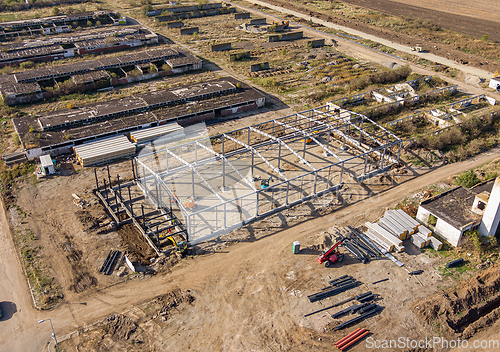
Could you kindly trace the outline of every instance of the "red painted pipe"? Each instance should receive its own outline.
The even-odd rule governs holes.
[[[346,340],[348,338],[360,330],[362,330],[361,328],[357,328],[357,329],[347,335],[335,343],[334,344],[336,347],[339,343],[340,344]]]
[[[368,331],[364,332],[364,333],[353,340],[352,340],[347,344],[341,347],[340,350],[343,351],[349,347],[350,346],[359,341],[371,333]]]
[[[364,329],[360,329],[359,331],[354,334],[353,334],[348,338],[346,339],[342,342],[336,346],[336,347],[340,349],[344,347],[347,344],[362,334],[367,330]]]
[[[365,329],[359,329],[358,331],[353,334],[350,335],[350,336],[340,343],[335,346],[340,349],[341,347],[349,342],[366,331]]]

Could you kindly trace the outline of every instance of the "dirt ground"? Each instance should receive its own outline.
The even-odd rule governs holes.
[[[428,332],[410,308],[414,296],[424,298],[438,288],[449,286],[449,279],[441,277],[434,267],[439,263],[436,258],[418,252],[396,255],[410,271],[421,268],[426,271],[419,279],[425,285],[423,290],[417,281],[409,278],[407,272],[386,259],[376,260],[365,266],[348,255],[343,263],[327,269],[316,263],[316,256],[324,241],[324,230],[334,225],[360,225],[366,220],[376,220],[387,207],[393,207],[403,195],[453,173],[479,165],[499,154],[497,149],[478,158],[430,171],[423,169],[409,169],[407,173],[393,178],[391,182],[375,182],[360,187],[348,179],[340,199],[347,200],[343,207],[337,196],[325,201],[324,212],[313,213],[307,204],[287,216],[288,221],[284,222],[280,216],[246,227],[247,233],[235,234],[208,243],[204,254],[186,257],[167,273],[133,277],[125,282],[99,275],[93,261],[88,259],[81,263],[98,281],[97,286],[80,293],[72,292],[69,287],[72,283],[65,255],[56,245],[64,240],[53,236],[44,240],[51,253],[50,259],[64,283],[64,301],[50,313],[59,339],[63,340],[64,334],[98,325],[101,318],[122,313],[132,320],[127,340],[107,340],[109,332],[99,332],[96,341],[104,341],[93,350],[124,350],[123,346],[132,346],[136,339],[145,343],[139,348],[144,351],[182,350],[205,350],[207,345],[213,346],[212,350],[276,350],[281,349],[307,351],[330,347],[332,342],[354,329],[331,333],[332,321],[327,313],[304,318],[304,314],[355,294],[372,290],[384,299],[379,303],[386,308],[379,317],[372,318],[358,326],[369,328],[378,337],[390,337],[397,333],[414,336],[423,336]],[[67,219],[80,210],[72,202],[71,193],[85,194],[80,189],[86,185],[92,188],[93,179],[91,170],[83,170],[72,175],[48,179],[37,184],[39,190],[29,187],[20,191],[26,202],[37,202],[39,217],[46,210],[49,220],[54,217],[55,200],[60,200],[58,211]],[[367,284],[355,291],[321,302],[309,303],[306,296],[316,292],[326,285],[328,279],[348,274]],[[158,308],[148,319],[141,305],[178,288],[196,299],[192,302],[179,304],[163,322]],[[109,246],[91,251],[106,242],[93,237],[94,247],[85,242],[85,235],[77,229],[74,234],[74,240],[83,258],[96,258],[107,253]],[[301,241],[303,254],[293,256],[290,244],[295,240]],[[74,351],[72,339],[61,344],[64,351]],[[28,325],[22,330],[35,329],[38,341],[45,336],[38,332],[41,327]],[[117,167],[119,173],[125,175],[129,162]],[[69,226],[81,227],[78,221],[63,221]],[[387,277],[391,280],[375,285],[371,282]],[[139,337],[132,331],[135,323],[138,332],[146,331]],[[32,322],[45,317],[30,314]],[[394,312],[400,312],[401,320],[393,320]],[[53,188],[57,183],[59,192],[50,192]],[[42,218],[38,222],[45,228],[46,222]],[[352,350],[366,351],[361,345]],[[154,336],[152,342],[146,345],[149,336]],[[26,196],[33,191],[31,199]]]
[[[484,35],[489,35],[491,40],[500,41],[499,29],[500,31],[500,22],[498,16],[494,16],[495,8],[499,4],[494,4],[490,1],[475,1],[473,8],[470,2],[468,7],[461,13],[451,10],[456,4],[455,0],[451,6],[450,2],[443,6],[442,2],[433,0],[413,1],[410,3],[399,1],[357,0],[344,0],[343,2],[360,6],[387,14],[408,18],[420,18],[425,19],[440,27],[449,29],[458,32],[468,34],[475,37],[480,38]],[[478,13],[474,17],[474,10]],[[472,16],[468,14],[472,12]]]
[[[445,0],[414,0],[410,3],[414,6],[423,8],[443,11],[447,13],[451,13],[459,15],[472,17],[480,19],[486,19],[486,20],[499,22],[500,20],[496,13],[500,12],[500,3],[494,0],[479,0],[472,2],[468,0],[456,0],[452,2]],[[396,2],[406,4],[409,2],[405,0],[392,0],[392,2]]]
[[[448,337],[459,333],[463,338],[468,339],[476,335],[479,331],[486,329],[496,322],[500,317],[500,266],[496,265],[486,270],[481,272],[469,280],[462,282],[456,287],[425,298],[424,300],[418,300],[413,304],[412,309],[421,319]]]
[[[453,60],[457,62],[467,64],[473,67],[478,67],[487,71],[494,72],[498,69],[498,63],[493,60],[489,60],[477,55],[460,51],[453,41],[448,44],[440,42],[434,41],[426,36],[417,36],[403,33],[399,31],[395,31],[388,27],[374,26],[357,20],[353,17],[344,18],[325,14],[325,11],[312,10],[301,5],[296,2],[289,2],[277,0],[271,4],[280,6],[300,12],[332,23],[351,28],[397,43],[413,46],[417,44],[423,45],[424,49],[433,54]],[[492,40],[499,40],[494,33],[498,33],[498,30],[491,32],[481,32],[477,27],[483,20],[466,17],[464,21],[471,21],[474,23],[471,28],[476,28],[475,33],[480,37],[483,35],[489,35]],[[391,8],[397,8],[402,4],[392,3]],[[500,25],[498,22],[491,22],[494,27]],[[299,22],[305,23],[305,20],[296,20]],[[436,14],[432,17],[439,17]],[[293,16],[284,16],[288,18]]]

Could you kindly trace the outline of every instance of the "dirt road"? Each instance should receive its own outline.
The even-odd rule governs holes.
[[[256,270],[271,273],[282,266],[282,252],[294,240],[300,241],[339,222],[346,221],[354,223],[356,218],[368,214],[372,217],[381,215],[386,207],[394,206],[403,196],[429,184],[436,182],[456,173],[475,167],[492,160],[500,155],[500,147],[467,161],[446,166],[433,170],[409,170],[415,176],[403,183],[330,214],[304,222],[252,242],[244,242],[231,246],[227,251],[209,256],[195,257],[182,263],[169,274],[155,276],[146,280],[136,280],[103,289],[87,297],[82,297],[81,304],[67,302],[50,312],[40,313],[34,309],[27,293],[26,281],[21,274],[9,234],[5,227],[5,218],[2,218],[1,244],[8,249],[2,252],[1,261],[5,273],[2,282],[10,279],[10,285],[2,285],[2,296],[16,304],[18,310],[11,318],[1,321],[2,327],[0,334],[4,346],[8,346],[8,351],[39,351],[50,338],[48,327],[43,324],[37,325],[36,320],[44,318],[52,318],[58,336],[71,332],[109,314],[121,312],[176,287],[201,291],[208,289],[223,276],[224,280],[218,287],[219,293],[224,296],[223,287],[231,289],[225,295],[233,294],[235,287],[245,287],[246,277]],[[223,327],[217,329],[203,331],[203,335],[212,341]],[[228,309],[227,304],[235,304],[228,297],[225,304],[218,301],[219,309]],[[231,321],[239,329],[244,329],[245,322]],[[206,302],[209,307],[211,302]]]
[[[1,250],[0,259],[0,301],[3,317],[0,321],[0,337],[1,345],[0,350],[5,351],[37,351],[42,344],[44,339],[49,337],[48,326],[37,326],[38,319],[43,319],[41,313],[33,308],[33,303],[28,288],[27,281],[22,271],[14,244],[12,240],[5,215],[2,201],[0,199],[0,207],[3,209],[0,212],[0,246]]]
[[[454,61],[429,53],[414,53],[409,46],[402,45],[382,38],[353,29],[328,22],[315,17],[312,17],[293,10],[270,4],[269,3],[257,0],[246,0],[249,2],[263,6],[285,14],[289,14],[306,20],[310,20],[315,23],[320,24],[325,27],[343,31],[352,35],[373,41],[406,53],[410,54],[457,69],[465,73],[488,79],[493,77],[493,73],[465,65],[460,64]],[[362,50],[364,46],[336,36],[331,36],[340,43],[345,45],[349,44],[352,48],[353,46],[358,50]],[[236,3],[232,2],[233,5],[255,13],[265,14],[265,13],[246,7]],[[294,25],[309,29],[319,33],[323,33],[306,26],[295,23],[292,25]],[[391,58],[393,61],[397,61],[397,57],[385,53],[387,59]],[[371,49],[369,51],[375,52],[375,50]]]

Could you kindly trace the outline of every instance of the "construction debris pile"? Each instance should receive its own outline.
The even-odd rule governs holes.
[[[399,208],[398,210],[387,210],[384,216],[376,223],[365,222],[367,230],[364,234],[385,252],[390,252],[395,251],[400,252],[404,251],[403,240],[408,239],[419,248],[423,248],[429,246],[437,251],[441,249],[442,243],[432,236],[432,231],[428,229]]]

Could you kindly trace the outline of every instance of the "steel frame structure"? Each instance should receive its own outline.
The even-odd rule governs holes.
[[[135,175],[146,197],[159,208],[173,209],[181,213],[190,243],[195,244],[229,232],[252,221],[264,218],[283,210],[341,188],[344,169],[361,160],[364,166],[359,173],[352,172],[356,181],[360,182],[387,170],[391,165],[399,163],[402,140],[364,115],[349,111],[332,104],[327,105],[214,136],[170,147],[156,152],[138,156],[134,160]],[[191,198],[197,198],[202,191],[209,200],[201,209],[188,210],[176,194],[175,188],[180,180],[192,188]],[[277,178],[277,183],[263,189],[255,189],[254,169],[259,169],[255,156],[270,168],[267,174]],[[287,176],[282,167],[284,161],[283,150],[297,158],[299,163],[308,167],[298,175]],[[318,146],[324,152],[321,161],[326,165],[319,168],[312,165],[306,154],[308,147]],[[227,196],[227,165],[233,173],[232,179],[238,182],[239,191]],[[249,160],[247,173],[232,164],[241,159]],[[358,151],[355,155],[346,158],[336,155],[348,149]],[[263,155],[264,150],[272,150],[272,159]],[[333,151],[335,142],[342,145],[337,153]],[[220,148],[220,152],[213,151],[212,146]],[[186,182],[190,172],[191,180]],[[214,185],[220,181],[220,188]],[[320,158],[310,153],[311,157]]]

